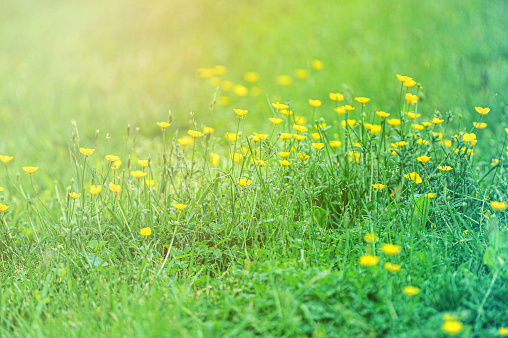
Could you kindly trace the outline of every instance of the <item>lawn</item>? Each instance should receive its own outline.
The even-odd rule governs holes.
[[[507,1],[318,1],[159,1],[21,1],[0,3],[0,168],[0,283],[0,333],[6,336],[277,336],[300,337],[398,336],[412,337],[458,335],[466,337],[508,335],[508,247],[506,175],[507,137],[508,35],[506,31]]]

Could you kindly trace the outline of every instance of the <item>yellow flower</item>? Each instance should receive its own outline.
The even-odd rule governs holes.
[[[356,97],[355,100],[363,105],[366,105],[364,104],[370,101],[370,98],[362,97]]]
[[[378,235],[374,233],[366,233],[364,236],[364,241],[368,243],[375,243],[377,241],[378,237]]]
[[[446,147],[449,148],[451,147],[452,143],[452,141],[450,140],[441,140],[441,144]]]
[[[158,126],[160,126],[163,132],[168,126],[169,128],[170,124],[171,123],[166,122],[156,122]]]
[[[233,88],[233,93],[238,96],[241,97],[243,97],[247,95],[248,94],[248,90],[245,86],[237,84]]]
[[[405,295],[410,296],[415,296],[419,294],[420,290],[419,288],[412,286],[405,286],[402,291]]]
[[[411,125],[412,127],[413,128],[420,131],[424,129],[424,126],[417,124],[413,124]]]
[[[353,162],[354,159],[358,163],[361,157],[361,153],[359,152],[353,151],[355,152],[348,152],[348,160],[351,162]]]
[[[38,170],[39,167],[24,166],[23,169],[26,173],[26,174],[30,174],[30,175],[34,173],[34,172]]]
[[[453,336],[457,335],[463,331],[463,325],[460,321],[456,320],[446,320],[441,324],[441,329],[444,333],[448,335]]]
[[[71,192],[70,194],[69,192],[69,196],[73,198],[74,199],[76,199],[80,197],[81,195],[81,193],[79,193],[79,194],[75,192]]]
[[[494,210],[498,211],[502,211],[508,208],[508,203],[504,202],[491,201],[490,204],[490,205]]]
[[[307,122],[307,118],[303,116],[294,116],[295,123],[298,124],[303,125],[301,124],[306,124]]]
[[[285,166],[289,166],[292,162],[285,160],[279,160],[279,163]]]
[[[188,130],[188,132],[187,132],[190,136],[194,138],[198,138],[203,136],[205,135],[201,132],[193,130]]]
[[[310,156],[305,154],[299,153],[297,153],[297,157],[301,159],[305,159],[310,158]]]
[[[280,151],[281,152],[277,152],[279,153],[277,154],[283,158],[288,157],[290,154],[290,152],[284,152]]]
[[[382,189],[386,188],[386,185],[379,183],[375,183],[377,184],[372,184],[372,187],[378,190],[382,190]]]
[[[372,126],[369,132],[373,135],[377,135],[378,134],[382,131],[382,127],[379,125],[372,125]]]
[[[142,182],[143,186],[145,186],[149,188],[154,187],[155,185],[155,180],[145,180]]]
[[[408,179],[417,184],[421,184],[422,183],[422,179],[418,173],[414,172],[410,173],[403,176]]]
[[[329,93],[329,95],[330,99],[337,102],[338,101],[343,101],[345,96],[340,93]]]
[[[490,108],[475,107],[475,109],[479,114],[483,116],[484,115],[485,115],[490,112]]]
[[[305,139],[307,137],[304,135],[294,134],[293,136],[297,141],[301,141]]]
[[[122,163],[122,161],[120,160],[116,160],[118,161],[115,161],[111,167],[114,170],[118,170],[120,166]]]
[[[151,163],[151,161],[150,163],[148,159],[146,160],[138,160],[138,165],[139,163],[141,167],[142,165],[142,168],[144,168],[148,167]]]
[[[286,109],[281,110],[279,111],[282,115],[287,116],[294,114],[292,113],[294,112]]]
[[[333,140],[335,141],[330,141],[329,144],[330,147],[333,148],[337,148],[341,146],[342,144],[342,142],[340,141]]]
[[[111,155],[107,155],[106,158],[109,162],[116,162],[116,161],[120,160],[119,156]]]
[[[201,78],[209,78],[213,77],[214,73],[213,68],[199,68],[197,71],[197,76]]]
[[[311,67],[316,70],[322,70],[324,67],[324,63],[320,60],[319,60],[316,59],[311,61]]]
[[[500,329],[499,327],[498,334],[498,335],[503,336],[508,336],[508,327],[501,327]]]
[[[493,158],[491,162],[492,167],[493,166],[499,163],[499,159]]]
[[[482,129],[486,128],[487,127],[487,123],[481,122],[473,122],[474,127],[481,130]]]
[[[437,118],[434,118],[430,121],[434,124],[436,124],[436,125],[441,123],[445,121],[442,119],[440,119],[436,117]]]
[[[290,76],[286,75],[281,75],[277,77],[277,83],[284,86],[290,85],[292,81],[292,78]]]
[[[399,147],[403,147],[409,144],[408,143],[407,141],[397,141],[399,142],[391,143],[391,145],[393,148],[398,149]]]
[[[312,147],[317,150],[319,150],[324,147],[324,143],[312,143]]]
[[[91,185],[90,189],[90,193],[95,196],[99,194],[102,190],[102,186],[100,185],[94,186],[96,185]]]
[[[13,156],[0,155],[0,161],[1,161],[5,164],[6,164],[12,160],[13,158]]]
[[[425,140],[421,138],[417,140],[417,143],[420,145],[426,145],[428,144],[428,140]]]
[[[387,119],[387,123],[392,127],[395,127],[400,125],[401,123],[400,119],[394,118],[392,119]]]
[[[110,183],[109,186],[109,188],[113,193],[118,194],[122,189],[120,185],[116,185],[112,183]]]
[[[406,76],[401,75],[397,74],[396,75],[397,79],[402,83],[403,83],[413,78]]]
[[[308,129],[304,126],[299,125],[295,124],[294,124],[292,128],[298,131],[298,132],[302,132],[302,133],[307,131]]]
[[[254,159],[255,163],[259,165],[260,166],[264,166],[268,163],[266,161],[257,159]]]
[[[508,133],[508,128],[505,128],[505,132]],[[0,159],[1,161],[1,157]]]
[[[449,166],[442,166],[440,165],[436,167],[439,168],[437,169],[444,171],[449,171],[453,169],[453,167]]]
[[[195,142],[193,137],[188,136],[183,136],[182,138],[178,138],[177,141],[181,146],[193,146]]]
[[[309,99],[308,101],[310,105],[314,108],[316,108],[320,106],[322,105],[320,104],[322,104],[320,100]]]
[[[390,256],[396,255],[400,253],[402,249],[402,247],[398,245],[392,244],[388,244],[384,243],[386,244],[382,244],[380,248],[382,252]]]
[[[426,193],[425,195],[426,197],[431,199],[435,198],[436,194],[434,193]]]
[[[206,134],[210,134],[214,133],[215,129],[211,127],[206,126],[203,128],[203,132]]]
[[[390,116],[390,114],[383,111],[376,111],[376,114],[382,118],[384,118]]]
[[[145,227],[147,228],[142,228],[140,231],[140,235],[146,237],[151,235],[152,231],[150,227]]]
[[[392,273],[396,273],[400,271],[401,269],[401,265],[392,263],[390,262],[385,262],[383,266],[385,270],[386,270]]]
[[[131,170],[130,175],[136,178],[137,179],[139,179],[148,175],[148,173],[146,172],[144,172],[140,170],[135,170],[137,171],[132,171]]]
[[[242,187],[245,187],[252,184],[253,181],[250,179],[241,178],[240,180],[236,180],[238,184]]]
[[[411,79],[409,79],[402,84],[407,88],[409,88],[417,84],[416,83],[413,79],[409,78]]]
[[[0,213],[4,212],[5,211],[10,207],[1,203],[0,204]]]
[[[334,108],[335,112],[339,115],[342,115],[346,113],[346,110],[344,106],[340,106],[342,107],[338,107]]]
[[[304,79],[308,77],[309,75],[308,71],[304,69],[296,69],[295,72],[295,76],[300,79]]]
[[[349,128],[353,128],[355,126],[356,122],[356,120],[354,119],[347,119],[347,123],[346,120],[341,121],[341,126],[344,128],[346,128],[346,123]]]
[[[95,149],[85,148],[80,148],[80,152],[86,157],[90,156],[92,153],[93,155],[93,153]]]
[[[267,134],[262,134],[254,132],[253,133],[254,141],[258,141],[263,140],[269,137],[269,135]]]
[[[0,192],[4,191],[4,188],[0,186]]]
[[[363,266],[367,266],[368,267],[376,265],[379,263],[379,257],[370,254],[366,254],[366,255],[361,256],[359,260],[359,264]]]
[[[286,133],[282,133],[280,136],[280,137],[282,140],[286,140],[290,139],[293,135],[294,134]]]
[[[321,139],[321,137],[320,133],[316,132],[317,133],[311,133],[310,135],[313,140],[317,141]]]
[[[417,95],[409,94],[411,93],[406,93],[405,97],[406,101],[410,104],[416,104],[416,103],[418,99]]]
[[[242,118],[243,120],[243,118],[248,112],[248,110],[240,109],[234,109],[235,114],[236,113],[238,118]]]
[[[239,138],[237,134],[236,133],[232,133],[228,132],[225,135],[226,139],[230,142],[235,142]]]
[[[186,208],[188,205],[183,204],[179,203],[175,204],[173,204],[173,207],[180,211]]]
[[[413,120],[421,116],[421,114],[416,113],[412,112],[408,112],[406,113],[408,117],[412,120]]]
[[[424,155],[422,156],[418,156],[417,159],[419,161],[423,163],[424,163],[428,162],[431,158],[431,157]]]
[[[355,110],[355,108],[349,105],[345,105],[344,108],[346,111],[347,112],[354,110]]]
[[[231,158],[232,158],[234,162],[239,162],[243,157],[244,156],[240,153],[231,153]]]
[[[269,118],[268,120],[274,124],[275,125],[276,125],[284,121],[283,119],[279,118]]]
[[[462,142],[466,144],[471,144],[469,145],[474,146],[477,142],[476,135],[473,133],[466,133],[462,135]]]
[[[289,107],[288,105],[277,102],[276,103],[272,103],[272,106],[278,110],[278,111],[286,109],[290,108]]]
[[[422,124],[424,127],[428,127],[432,126],[432,123],[430,122],[422,122]]]
[[[221,89],[225,91],[230,91],[233,87],[233,82],[227,80],[223,80],[220,84],[220,89]]]
[[[253,83],[257,82],[258,81],[260,77],[259,73],[255,72],[248,72],[244,74],[244,78],[246,82]]]

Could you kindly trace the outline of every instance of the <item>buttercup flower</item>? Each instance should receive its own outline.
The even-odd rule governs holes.
[[[0,155],[0,161],[4,163],[5,164],[6,164],[12,160],[13,158],[13,156]]]
[[[377,184],[372,184],[372,187],[378,190],[382,190],[382,189],[386,188],[386,185],[379,183],[375,183]]]
[[[190,136],[194,138],[198,138],[203,136],[205,135],[201,132],[193,130],[188,130],[188,132],[187,132]]]
[[[231,133],[227,132],[225,135],[226,139],[230,142],[234,142],[239,138],[237,134],[235,133]]]
[[[494,210],[498,211],[502,211],[508,208],[508,203],[504,202],[491,201],[490,204],[490,205]]]
[[[69,192],[69,196],[73,198],[74,199],[78,199],[81,195],[81,193],[79,193],[79,194],[75,192],[71,192],[70,194]]]
[[[86,157],[90,156],[92,153],[93,155],[93,153],[95,149],[85,148],[80,148],[80,152]]]
[[[245,187],[252,184],[253,181],[250,179],[241,178],[240,180],[236,180],[236,181],[241,187]]]
[[[176,203],[178,204],[173,204],[173,207],[180,211],[186,208],[189,205],[187,205],[180,203]]]
[[[119,158],[121,157],[114,155],[106,155],[106,159],[110,162],[115,162],[121,159]]]
[[[235,114],[236,113],[238,118],[242,118],[243,120],[243,118],[248,112],[248,110],[240,109],[234,109]]]
[[[294,134],[286,133],[282,133],[280,136],[280,137],[282,140],[286,140],[290,139],[293,135]]]
[[[281,118],[269,118],[268,120],[274,124],[275,125],[282,123],[284,120]]]
[[[345,96],[340,93],[330,93],[329,95],[330,99],[337,102],[338,101],[343,101]]]
[[[144,168],[148,167],[148,166],[152,163],[148,161],[150,160],[138,160],[138,165],[139,163],[141,167]]]
[[[317,132],[315,133],[311,133],[310,135],[313,140],[317,141],[321,139],[321,134]]]
[[[140,235],[146,237],[151,235],[152,231],[150,227],[145,227],[147,228],[142,228],[140,231]]]
[[[343,144],[341,143],[343,142],[339,141],[334,140],[336,141],[331,141],[329,142],[329,146],[332,148],[337,148],[341,146]]]
[[[116,160],[118,161],[115,161],[111,167],[114,170],[118,170],[122,163],[122,161],[120,160]]]
[[[310,156],[302,153],[297,153],[297,157],[301,159],[305,159],[310,158]]]
[[[253,83],[257,82],[258,81],[260,77],[259,73],[255,72],[248,72],[244,74],[244,78],[246,82]]]
[[[428,127],[432,126],[432,123],[430,122],[422,122],[422,124],[424,127]]]
[[[112,183],[110,183],[109,186],[109,188],[113,193],[118,194],[122,189],[120,185],[116,185]]]
[[[424,155],[422,156],[418,156],[417,159],[419,162],[425,163],[424,164],[430,160],[431,158],[431,157]]]
[[[368,243],[374,243],[376,242],[378,238],[377,234],[373,233],[368,233],[364,235],[364,241]]]
[[[416,104],[416,103],[418,99],[417,95],[409,94],[411,93],[406,93],[405,97],[406,101],[410,104]]]
[[[290,152],[285,152],[281,151],[277,153],[279,154],[278,155],[282,157],[283,158],[288,157],[290,154]]]
[[[284,86],[290,85],[292,81],[292,78],[290,76],[286,75],[281,75],[277,77],[277,83]]]
[[[392,263],[391,262],[387,262],[383,264],[384,269],[392,273],[395,273],[400,271],[401,269],[401,265]]]
[[[156,122],[158,126],[160,126],[162,130],[163,131],[172,124],[168,123],[169,122]]]
[[[206,126],[203,128],[203,132],[206,134],[210,134],[214,133],[215,129],[211,127]]]
[[[301,141],[305,139],[306,137],[305,135],[295,134],[293,136],[297,141]]]
[[[396,75],[397,79],[402,83],[403,83],[413,78],[406,76],[401,75],[397,74]]]
[[[339,115],[345,114],[346,112],[346,110],[344,106],[340,106],[342,107],[338,107],[334,108],[335,112]]]
[[[475,107],[475,109],[479,114],[483,116],[484,115],[488,114],[490,112],[490,108]]]
[[[136,178],[137,179],[139,179],[148,175],[148,172],[144,172],[140,170],[135,170],[137,171],[132,171],[131,170],[130,175]]]
[[[400,253],[402,249],[402,247],[398,245],[392,244],[388,244],[384,243],[386,244],[382,244],[380,249],[381,249],[382,252],[390,256],[392,256]]]
[[[379,262],[379,257],[370,254],[366,254],[366,255],[361,256],[359,260],[359,264],[363,266],[370,267],[378,264]]]
[[[486,128],[487,127],[487,123],[481,122],[473,122],[474,127],[481,130],[482,129]]]
[[[294,124],[292,128],[299,132],[303,132],[302,133],[307,131],[308,129],[304,126]]]
[[[441,324],[441,329],[444,333],[448,335],[453,336],[457,335],[463,331],[463,325],[460,321],[456,320],[446,320]]]
[[[300,79],[304,79],[308,77],[309,75],[308,71],[304,69],[296,69],[295,72],[295,76]]]
[[[295,123],[300,125],[308,123],[307,122],[307,118],[303,116],[294,116],[294,119]]]
[[[281,110],[288,109],[289,107],[288,105],[277,102],[276,103],[272,103],[272,106],[278,110],[278,111]]]
[[[354,119],[347,119],[347,123],[346,120],[341,121],[341,126],[344,128],[346,128],[346,123],[349,128],[353,128],[356,124],[356,120]]]
[[[292,162],[285,160],[279,160],[279,163],[285,166],[289,166]]]
[[[425,196],[431,199],[435,198],[436,194],[434,193],[426,193]]]
[[[312,147],[317,150],[319,150],[324,147],[324,143],[312,143]]]
[[[234,162],[239,162],[243,157],[244,156],[240,153],[233,153],[231,154],[231,158],[232,158]]]
[[[416,83],[411,77],[410,79],[409,79],[402,84],[407,88],[409,88],[417,84]]]
[[[417,296],[415,295],[419,294],[420,290],[419,288],[412,286],[405,286],[402,291],[405,295],[410,296]]]
[[[436,124],[436,125],[441,123],[445,121],[442,119],[440,119],[436,117],[437,118],[434,118],[430,121],[434,124]]]
[[[1,203],[0,204],[0,213],[4,212],[10,207]]]
[[[238,96],[241,97],[243,97],[247,95],[248,94],[248,90],[245,86],[237,84],[233,88],[233,93]]]
[[[102,190],[102,186],[100,185],[91,185],[90,189],[90,193],[95,196],[99,194]]]
[[[400,125],[401,123],[400,119],[394,118],[392,119],[387,119],[387,123],[392,127],[395,127]]]
[[[31,175],[32,174],[36,171],[37,171],[39,167],[24,166],[23,169],[26,173],[27,174]]]
[[[370,101],[370,98],[362,97],[356,97],[355,100],[361,104],[364,105],[366,105],[364,104]]]
[[[383,111],[376,111],[376,114],[382,118],[384,118],[390,116],[390,114]]]
[[[418,173],[414,172],[412,172],[412,173],[404,175],[404,177],[412,181],[417,184],[418,184],[422,183],[422,179]]]
[[[312,60],[311,63],[311,67],[316,70],[322,70],[324,67],[324,63],[320,60],[319,60],[315,59],[317,60]]]
[[[154,187],[155,185],[155,180],[145,180],[142,182],[143,186],[145,186],[149,188]]]
[[[439,168],[437,169],[444,171],[449,171],[453,169],[453,167],[449,166],[442,166],[440,165],[436,167]]]
[[[314,108],[316,108],[322,105],[321,101],[316,99],[317,100],[309,99],[309,104]]]
[[[412,112],[407,112],[406,115],[412,120],[413,120],[421,116],[421,114]]]

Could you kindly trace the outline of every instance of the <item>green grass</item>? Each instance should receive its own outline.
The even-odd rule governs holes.
[[[508,327],[507,283],[507,212],[493,210],[490,201],[506,201],[505,134],[506,105],[507,43],[504,23],[508,8],[504,1],[354,2],[260,1],[253,3],[219,1],[155,2],[150,6],[133,1],[91,2],[18,1],[0,4],[0,155],[15,156],[0,172],[0,203],[10,208],[0,213],[0,333],[5,336],[246,336],[336,337],[367,336],[423,337],[445,335],[440,328],[448,314],[464,324],[461,336],[495,336],[501,327]],[[221,79],[248,86],[251,94],[243,98],[209,84],[209,80],[196,76],[197,69],[219,64],[228,67]],[[399,118],[398,110],[421,112],[419,123],[440,115],[446,122],[416,132],[405,115],[402,128],[390,128],[374,112],[381,109]],[[362,122],[349,131],[340,126],[344,116],[335,114],[329,92],[341,92],[354,108],[349,117]],[[395,74],[411,75],[424,89],[408,89],[419,96],[418,106],[407,105]],[[280,132],[292,132],[295,115],[307,117],[306,140],[281,142]],[[480,120],[474,106],[492,108],[482,119],[489,128],[474,131],[479,143],[472,146],[460,133],[473,131],[472,122]],[[183,147],[176,139],[205,125],[217,128],[213,134],[196,139],[195,146]],[[146,188],[129,171],[142,169],[136,160],[151,158],[152,164],[145,170],[156,187]],[[329,126],[319,132],[325,146],[319,152],[312,147],[313,115]],[[269,104],[277,101],[288,103],[295,114],[286,119]],[[382,243],[399,244],[402,253],[392,256],[381,252]],[[242,76],[248,71],[258,72],[261,78],[255,85],[246,83]],[[380,260],[371,268],[358,263],[368,253]],[[279,151],[290,151],[291,166],[279,165]],[[105,155],[119,155],[123,164],[114,171]],[[373,136],[363,125],[367,122],[381,125],[383,131]],[[292,75],[293,81],[288,87],[277,84],[278,75]],[[242,136],[237,142],[226,142],[224,132],[241,132]],[[172,125],[162,132],[155,122],[167,120],[171,109]],[[408,285],[419,287],[419,295],[407,296],[401,291]],[[390,273],[383,266],[386,261],[401,265],[400,272]],[[102,184],[105,189],[95,197],[89,193],[90,184]],[[421,185],[403,177],[413,171],[422,175]],[[293,77],[297,67],[310,71],[306,80]],[[444,147],[432,131],[442,132],[452,147]],[[273,115],[287,120],[275,128],[267,119]],[[23,165],[40,166],[32,176],[24,175]],[[312,59],[323,60],[324,68],[318,71],[309,66]],[[249,109],[249,113],[239,121],[232,108]],[[371,98],[364,108],[353,99],[359,95]],[[266,140],[254,142],[252,132],[269,134]],[[453,153],[463,148],[475,150],[473,157]],[[96,149],[85,161],[79,147]],[[108,189],[109,182],[121,185],[119,196]],[[307,100],[319,99],[324,103],[314,111]],[[265,167],[250,162],[253,156],[268,161]],[[243,158],[235,164],[229,153],[243,152]],[[432,156],[427,165],[417,161],[417,155]],[[340,148],[328,147],[328,140],[342,140]],[[370,244],[364,237],[372,232],[380,238]],[[210,162],[212,151],[220,155],[220,164]],[[251,185],[240,187],[237,179],[252,179]],[[139,230],[150,226],[152,234],[143,238]],[[393,142],[408,141],[393,154]],[[360,153],[359,161],[351,161],[349,151]],[[452,165],[452,171],[439,171],[438,165]],[[72,191],[83,194],[75,201],[67,194]],[[387,185],[382,191],[372,188],[375,182]],[[426,146],[416,143],[418,137],[430,141]],[[310,155],[306,160],[297,158],[298,151]],[[251,95],[253,86],[260,88],[260,96]],[[189,205],[177,212],[174,203]],[[219,104],[224,95],[231,103]],[[491,158],[501,159],[492,167]]]

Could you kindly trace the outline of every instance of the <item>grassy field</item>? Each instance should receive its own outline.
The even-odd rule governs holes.
[[[508,335],[508,252],[506,159],[507,142],[508,35],[506,31],[507,1],[383,1],[270,1],[242,2],[189,0],[184,3],[160,1],[21,1],[0,3],[0,162],[0,248],[1,256],[0,331],[3,336],[243,336],[334,337],[368,336],[427,337],[454,335],[474,337]]]

